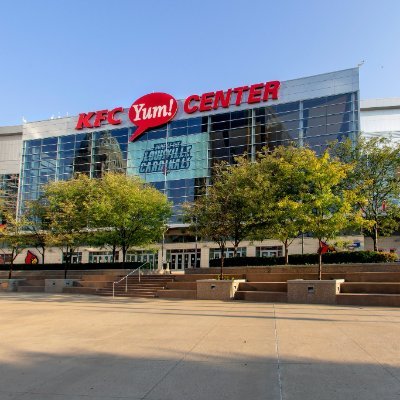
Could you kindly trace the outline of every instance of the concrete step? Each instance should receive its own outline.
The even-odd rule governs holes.
[[[364,293],[385,294],[400,294],[400,283],[386,282],[346,282],[341,285],[341,293]]]
[[[197,283],[195,282],[170,282],[166,284],[166,289],[171,290],[197,290]]]
[[[129,293],[115,293],[115,297],[123,297],[142,298],[154,298],[157,296],[154,294],[140,294],[140,295],[133,293]],[[108,297],[112,297],[112,292],[110,293],[106,292],[108,293],[97,293],[97,295]]]
[[[400,307],[400,294],[383,294],[349,293],[343,293],[336,295],[336,303],[339,305],[346,305],[369,306],[394,307]]]
[[[63,293],[76,294],[88,294],[92,295],[97,294],[97,290],[96,288],[88,287],[67,287],[63,288]]]
[[[387,282],[400,283],[400,272],[349,272],[344,273],[323,273],[322,279],[345,279],[346,282]],[[283,273],[247,272],[247,282],[287,282],[287,280],[298,279],[318,279],[318,275],[314,273],[304,273],[300,272],[294,273]]]
[[[131,290],[126,292],[125,290],[115,290],[114,293],[133,293],[138,295],[141,294],[156,294],[157,292],[157,290],[152,291],[150,290]],[[112,295],[113,291],[112,290],[104,289],[98,289],[96,293],[99,294],[107,293],[111,293]]]
[[[43,279],[28,279],[19,283],[19,286],[44,286],[45,284],[45,280]]]
[[[18,286],[18,292],[44,292],[45,290],[44,286]]]
[[[130,283],[126,284],[125,282],[122,282],[118,284],[115,284],[115,287],[125,287],[125,286],[133,288],[138,287],[146,287],[151,288],[153,287],[158,288],[162,288],[166,286],[167,284],[168,283],[162,284],[164,283]],[[106,286],[113,286],[113,283],[108,282],[107,281]]]
[[[197,290],[175,289],[177,290],[171,289],[167,289],[169,290],[159,290],[157,293],[157,297],[162,298],[167,298],[186,299],[196,299],[197,297]]]
[[[240,282],[238,290],[241,291],[258,291],[279,292],[287,292],[287,283],[285,282]]]
[[[235,300],[240,300],[258,302],[272,302],[287,303],[287,292],[280,292],[258,291],[237,291],[235,295]]]
[[[177,282],[196,282],[197,280],[212,279],[216,279],[219,274],[220,273],[209,274],[204,273],[200,274],[190,274],[174,275],[174,281]],[[234,273],[223,273],[226,275],[230,277],[234,277],[236,279],[245,279],[245,274],[241,273],[242,274]]]

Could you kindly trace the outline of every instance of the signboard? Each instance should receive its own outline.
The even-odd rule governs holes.
[[[172,120],[175,116],[178,110],[178,102],[174,97],[166,93],[157,92],[142,96],[133,103],[128,111],[121,107],[117,107],[111,110],[106,109],[102,110],[79,114],[78,120],[75,129],[80,130],[86,128],[98,128],[105,124],[118,125],[122,123],[121,114],[128,112],[129,120],[137,127],[129,141],[134,141],[148,129],[161,126]],[[226,108],[237,107],[244,103],[251,104],[265,102],[278,99],[280,85],[280,81],[270,81],[265,83],[261,83],[222,90],[204,93],[200,95],[194,94],[187,97],[183,102],[183,112],[187,114],[200,113],[207,112],[221,108]]]
[[[127,173],[130,175],[137,175],[149,182],[157,182],[164,181],[167,175],[168,180],[186,179],[202,177],[207,175],[207,165],[208,143],[206,133],[202,133],[165,139],[131,142],[128,146],[128,166]]]

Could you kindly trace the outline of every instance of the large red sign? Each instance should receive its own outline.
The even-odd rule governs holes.
[[[171,95],[164,93],[152,93],[141,97],[133,103],[129,111],[129,120],[138,127],[129,140],[133,141],[148,129],[154,127],[163,125],[172,119],[173,119],[178,109],[177,101]]]
[[[254,84],[250,86],[243,86],[229,89],[225,91],[208,92],[201,95],[194,94],[187,97],[183,103],[183,111],[188,114],[192,114],[196,112],[206,112],[222,108],[228,108],[232,106],[239,106],[243,103],[254,104],[278,99],[280,85],[280,81],[268,81],[270,82]],[[130,121],[138,127],[129,140],[133,141],[149,129],[163,125],[173,119],[177,112],[178,108],[178,104],[174,97],[166,93],[152,93],[141,97],[134,102],[130,108],[128,114]],[[117,125],[123,123],[120,114],[125,112],[124,107],[118,107],[111,110],[102,110],[94,112],[84,113],[79,114],[77,124],[75,129],[79,130],[85,128],[97,128],[104,124],[108,124]]]
[[[266,102],[270,98],[274,100],[278,99],[278,92],[280,85],[280,81],[271,81],[271,82],[255,84],[250,86],[245,86],[229,89],[225,92],[221,90],[214,92],[203,93],[201,96],[197,95],[192,95],[187,98],[184,103],[184,111],[189,114],[199,111],[204,112],[218,109],[219,107],[227,108],[233,104],[237,106],[241,105],[244,101],[244,93],[248,91],[247,103],[250,104],[262,102]]]

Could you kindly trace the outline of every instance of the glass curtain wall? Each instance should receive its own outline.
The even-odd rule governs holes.
[[[19,174],[0,174],[0,197],[6,209],[15,216],[16,211],[18,192],[19,178]],[[0,214],[0,224],[4,223],[3,217]]]
[[[190,202],[205,192],[205,188],[210,182],[212,167],[223,160],[233,164],[235,156],[247,154],[254,160],[256,153],[265,149],[272,150],[277,146],[292,143],[302,146],[309,146],[320,154],[330,142],[347,138],[353,139],[359,128],[358,104],[357,93],[344,94],[251,109],[223,113],[174,121],[160,128],[151,130],[141,135],[135,142],[127,143],[134,128],[115,129],[25,141],[24,146],[20,197],[21,212],[25,201],[38,198],[42,185],[52,180],[63,180],[71,178],[74,173],[84,173],[94,178],[99,178],[107,171],[117,171],[139,176],[167,195],[173,203],[173,216],[170,223],[183,223],[181,207],[184,202]]]

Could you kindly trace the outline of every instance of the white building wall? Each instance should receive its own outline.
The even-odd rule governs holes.
[[[20,169],[22,153],[22,128],[23,127],[19,126],[11,127],[0,127],[0,174],[20,174]]]
[[[360,117],[361,131],[364,137],[370,138],[373,137],[391,137],[396,141],[400,141],[400,98],[393,98],[391,99],[374,99],[361,101],[360,110]]]

